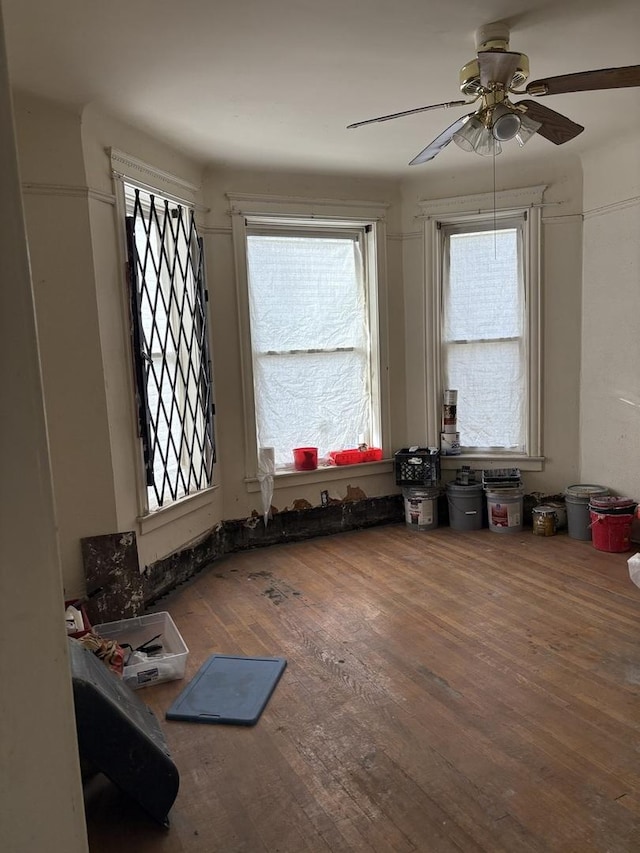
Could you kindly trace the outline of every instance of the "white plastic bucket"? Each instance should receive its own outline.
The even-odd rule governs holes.
[[[505,489],[486,490],[488,520],[490,530],[499,533],[521,532],[523,525],[523,501],[524,491],[520,488],[503,488]]]
[[[410,488],[403,490],[405,509],[405,518],[407,526],[413,530],[424,531],[433,529],[438,526],[438,498],[441,490],[434,488]]]

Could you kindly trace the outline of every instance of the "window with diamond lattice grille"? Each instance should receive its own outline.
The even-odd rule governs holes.
[[[153,511],[211,485],[215,455],[211,369],[209,354],[207,314],[202,242],[197,233],[193,211],[185,206],[156,194],[125,184],[128,272],[133,350],[139,423],[147,485],[147,509]]]

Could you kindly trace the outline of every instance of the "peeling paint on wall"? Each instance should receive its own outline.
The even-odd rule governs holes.
[[[349,484],[347,487],[347,493],[344,499],[345,502],[349,502],[361,500],[366,500],[367,497],[364,491],[359,487],[353,487]]]
[[[354,487],[347,485],[346,493],[344,497],[330,497],[328,490],[321,491],[320,495],[321,501],[320,505],[324,507],[343,503],[367,499],[366,493],[359,487]],[[307,509],[312,509],[313,505],[305,498],[298,498],[293,501],[291,509],[295,511]],[[271,518],[278,513],[278,509],[272,505],[270,509],[270,516]],[[257,509],[252,510],[251,518],[258,517],[262,517]],[[286,512],[291,511],[289,507],[285,506],[281,512]]]
[[[143,609],[225,555],[236,551],[307,539],[319,536],[402,521],[405,517],[401,495],[360,499],[361,490],[348,487],[346,497],[341,500],[330,500],[326,506],[310,507],[307,501],[300,500],[298,509],[275,511],[267,527],[263,523],[262,516],[256,512],[248,518],[220,522],[208,533],[178,551],[139,570],[135,534],[127,532],[83,539],[83,554],[88,590],[102,589],[94,598],[99,615],[93,622],[103,622],[139,615]]]
[[[311,509],[312,505],[309,501],[303,498],[299,498],[294,501],[293,505],[293,509],[298,510]]]

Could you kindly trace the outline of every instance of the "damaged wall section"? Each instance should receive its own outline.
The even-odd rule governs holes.
[[[135,533],[131,532],[84,538],[81,543],[90,604],[90,617],[102,622],[120,619],[142,614],[144,608],[223,556],[237,551],[284,543],[402,521],[404,517],[403,498],[398,494],[368,499],[360,489],[348,487],[345,500],[329,498],[324,506],[312,507],[305,500],[295,501],[292,509],[274,510],[266,527],[262,515],[255,512],[248,518],[223,521],[194,543],[146,567],[140,573],[135,548]]]

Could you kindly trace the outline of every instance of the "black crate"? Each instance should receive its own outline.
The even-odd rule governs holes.
[[[396,484],[400,486],[435,486],[439,484],[440,476],[440,454],[438,449],[423,447],[409,447],[397,451],[394,456]]]

